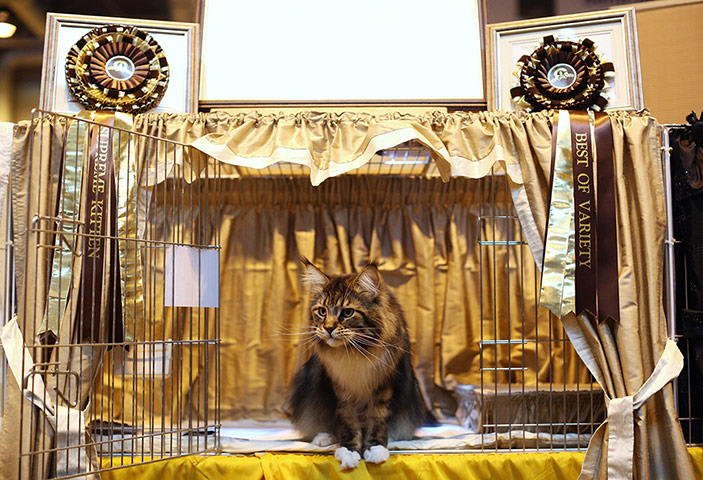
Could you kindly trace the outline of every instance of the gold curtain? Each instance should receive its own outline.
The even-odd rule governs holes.
[[[244,114],[225,117],[226,128],[211,128],[208,117],[188,117],[184,124],[198,134],[208,134],[195,142],[199,149],[225,162],[244,165],[271,163],[283,159],[288,147],[291,159],[310,166],[312,183],[320,183],[327,175],[345,171],[366,161],[370,150],[387,147],[384,140],[395,141],[401,136],[384,134],[395,131],[405,131],[405,140],[416,139],[429,147],[444,179],[449,174],[478,178],[485,174],[495,162],[503,162],[511,182],[511,191],[524,234],[539,265],[541,259],[548,204],[548,184],[550,176],[551,112],[535,114],[492,112],[411,115],[319,114],[275,115]],[[589,359],[589,369],[607,372],[613,383],[603,386],[611,399],[634,394],[649,376],[663,351],[667,336],[662,304],[662,247],[665,219],[657,123],[645,112],[614,112],[610,114],[613,127],[618,225],[621,313],[620,325],[591,325],[568,322],[569,339],[579,345],[581,357]],[[668,386],[635,412],[635,477],[640,478],[690,478],[691,464],[673,407],[672,388]],[[606,471],[607,439],[602,428],[592,445],[584,465],[584,478],[603,478]],[[152,131],[175,135],[177,123],[156,115],[144,122],[159,125]]]
[[[664,350],[667,339],[667,325],[663,310],[663,246],[666,224],[666,216],[658,124],[647,113],[611,112],[610,116],[613,132],[614,167],[618,237],[620,324],[600,323],[591,318],[568,316],[564,322],[570,339],[591,370],[601,372],[600,376],[605,379],[604,391],[612,399],[635,394],[652,372]],[[640,479],[679,478],[694,478],[691,461],[674,407],[674,398],[672,386],[668,385],[634,412],[634,477]],[[531,209],[543,239],[549,207],[546,201],[548,197],[550,166],[548,158],[521,159],[521,168]],[[583,478],[605,479],[608,474],[608,428],[597,431],[584,461]]]
[[[220,194],[210,194],[211,207],[220,210],[221,276],[220,333],[222,342],[220,376],[210,367],[208,385],[220,384],[221,419],[281,419],[287,386],[300,359],[300,333],[307,318],[306,307],[307,295],[301,285],[299,255],[308,256],[327,272],[352,272],[372,260],[379,262],[384,278],[404,307],[420,376],[433,403],[452,415],[456,406],[449,392],[455,384],[505,383],[524,380],[526,385],[545,389],[548,382],[571,383],[588,381],[588,374],[563,335],[561,323],[544,312],[536,313],[536,267],[527,246],[520,243],[519,223],[500,218],[511,212],[512,202],[505,179],[500,175],[482,180],[461,178],[445,183],[438,179],[367,177],[343,177],[331,179],[314,188],[307,179],[244,179],[223,181]],[[198,377],[203,371],[204,349],[193,354],[198,361],[191,363],[188,349],[176,347],[174,363],[176,370],[170,377],[153,381],[113,378],[108,370],[101,385],[96,385],[95,411],[114,411],[115,419],[131,423],[133,412],[118,409],[123,394],[127,406],[134,400],[159,422],[179,422],[171,399],[204,405]],[[178,338],[215,338],[217,332],[203,324],[201,315],[158,308],[163,302],[161,289],[146,286],[147,316],[155,323],[151,330]],[[214,220],[177,212],[160,202],[147,230],[164,239],[173,229],[174,220],[214,231]],[[480,339],[540,339],[517,347],[491,349],[486,353],[485,364],[514,368],[512,379],[506,371],[480,373],[479,343]],[[145,260],[145,278],[157,283],[162,272],[152,271],[164,263],[158,249]],[[510,239],[519,244],[507,246],[501,244]],[[215,404],[215,392],[211,390],[209,401]],[[165,400],[157,392],[168,391]],[[112,408],[99,408],[106,401]],[[491,245],[480,246],[479,239]]]
[[[341,205],[324,203],[317,212],[311,207],[265,208],[244,202],[223,203],[223,279],[231,269],[235,279],[223,287],[221,325],[243,330],[223,335],[223,362],[236,378],[232,389],[246,401],[231,410],[223,403],[223,417],[257,413],[239,410],[250,398],[262,417],[275,413],[284,392],[271,390],[266,382],[291,375],[296,354],[293,348],[275,350],[276,322],[264,325],[256,320],[284,310],[296,313],[292,326],[304,308],[294,261],[299,250],[328,270],[351,271],[373,255],[380,254],[385,276],[405,306],[419,304],[420,308],[406,308],[424,386],[450,387],[452,383],[472,381],[475,365],[462,372],[457,365],[470,365],[473,345],[448,345],[457,338],[468,339],[472,324],[467,318],[475,308],[464,306],[460,321],[454,321],[455,308],[448,309],[442,294],[455,289],[455,282],[468,291],[480,283],[465,262],[471,255],[472,221],[470,197],[439,214],[452,219],[443,230],[425,219],[423,209],[404,202],[391,212],[377,205],[348,214]],[[430,148],[442,176],[482,177],[499,161],[509,177],[509,194],[516,206],[524,236],[539,265],[547,208],[552,113],[478,113],[375,116],[365,114],[229,115],[222,113],[189,115],[149,114],[136,116],[134,130],[188,143],[212,133],[197,143],[205,152],[228,162],[259,166],[287,158],[309,166],[314,184],[364,162],[374,151],[415,138]],[[611,113],[614,137],[620,275],[621,323],[617,325],[566,322],[569,336],[593,367],[607,372],[612,381],[603,387],[612,398],[634,394],[652,371],[667,341],[662,305],[662,247],[665,220],[657,124],[645,113]],[[692,478],[691,463],[673,407],[673,392],[669,385],[635,412],[635,478]],[[60,142],[61,118],[48,121],[49,134],[42,139],[20,135],[16,141],[13,171],[13,202],[20,207],[15,211],[19,288],[27,274],[47,275],[48,263],[40,258],[38,268],[25,262],[23,227],[33,206],[51,203],[34,184],[28,183],[28,149],[44,148],[42,155],[55,155]],[[584,462],[586,477],[604,478],[607,435],[595,439]],[[30,166],[47,185],[55,180],[55,172],[41,172],[42,164]],[[247,371],[257,373],[258,393],[243,383]],[[278,363],[288,359],[280,373],[264,367],[271,358]],[[267,242],[256,243],[249,233],[260,226]],[[233,311],[250,296],[256,306]],[[280,288],[292,295],[277,298],[267,293]],[[389,233],[402,232],[406,247]],[[264,290],[253,292],[247,285],[251,280]],[[280,271],[273,271],[266,253],[270,254]],[[2,443],[12,429],[4,423]],[[425,211],[440,208],[429,200]],[[417,247],[428,237],[433,246]],[[239,239],[243,244],[224,242],[230,237]],[[204,161],[194,167],[196,173],[204,169]],[[426,284],[432,286],[432,296],[426,294]],[[188,392],[188,384],[174,391]],[[254,254],[242,254],[246,245]]]

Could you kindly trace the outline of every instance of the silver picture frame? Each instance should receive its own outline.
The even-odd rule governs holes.
[[[610,98],[605,110],[615,109],[638,110],[644,107],[642,83],[635,14],[634,8],[625,8],[571,15],[557,16],[531,20],[491,24],[486,25],[486,36],[487,40],[486,61],[488,76],[487,100],[489,109],[509,111],[519,109],[510,95],[510,88],[518,83],[515,73],[518,69],[517,63],[521,56],[533,52],[545,36],[552,35],[560,40],[578,41],[587,38],[595,42],[596,52],[606,61],[614,62],[615,70],[615,78],[608,81],[610,88],[605,92]]]
[[[43,59],[40,101],[40,109],[55,112],[73,114],[85,108],[71,96],[65,74],[66,56],[70,48],[84,35],[96,27],[113,24],[122,24],[134,26],[147,32],[158,42],[165,54],[169,65],[169,83],[165,93],[159,104],[150,112],[163,112],[194,113],[198,111],[198,101],[200,45],[199,25],[195,23],[171,22],[124,18],[47,13],[47,17]]]

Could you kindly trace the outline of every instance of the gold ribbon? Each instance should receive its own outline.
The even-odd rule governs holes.
[[[617,231],[614,194],[613,171],[612,134],[608,114],[559,110],[554,120],[552,158],[552,172],[549,215],[545,243],[540,304],[561,318],[571,312],[580,315],[585,309],[601,321],[609,319],[619,322],[619,310],[617,244]]]
[[[119,247],[120,272],[124,334],[125,341],[132,341],[137,325],[137,320],[144,320],[143,281],[141,251],[137,242],[138,234],[137,201],[138,201],[137,166],[135,151],[135,146],[132,141],[132,135],[125,132],[116,131],[114,139],[114,158],[117,163],[115,169],[117,180],[117,231],[120,238]],[[120,112],[115,112],[115,126],[125,130],[132,130],[132,115]]]
[[[73,269],[73,256],[78,250],[78,222],[82,184],[83,165],[88,135],[88,123],[70,120],[64,139],[63,165],[61,182],[62,188],[58,190],[57,215],[63,220],[57,227],[57,231],[46,310],[40,332],[44,333],[51,331],[55,335],[59,335],[59,320],[65,310]],[[94,120],[95,111],[81,111],[75,117],[79,119]]]
[[[575,235],[571,130],[568,110],[559,110],[555,118],[556,126],[556,136],[550,208],[546,238],[540,298],[540,304],[560,317],[575,310]]]

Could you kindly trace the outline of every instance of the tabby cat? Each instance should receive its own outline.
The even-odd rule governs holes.
[[[423,398],[413,367],[406,324],[400,305],[383,282],[376,265],[370,263],[357,274],[328,276],[305,259],[301,259],[306,272],[303,279],[311,290],[310,323],[305,344],[311,342],[311,356],[294,375],[287,406],[287,411],[293,423],[307,440],[321,446],[339,443],[334,455],[343,469],[356,468],[362,456],[367,462],[381,463],[388,459],[388,440],[409,440],[423,423],[435,421]]]

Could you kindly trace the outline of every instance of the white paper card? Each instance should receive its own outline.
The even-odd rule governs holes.
[[[57,444],[56,461],[56,472],[57,476],[67,476],[85,474],[92,471],[91,465],[88,459],[86,447],[81,446],[85,444],[85,427],[84,412],[80,410],[66,407],[61,405],[57,405],[56,422],[56,440]]]
[[[198,308],[219,307],[219,251],[212,249],[201,249],[185,246],[166,247],[164,274],[165,278],[164,303],[166,307],[194,307]]]

